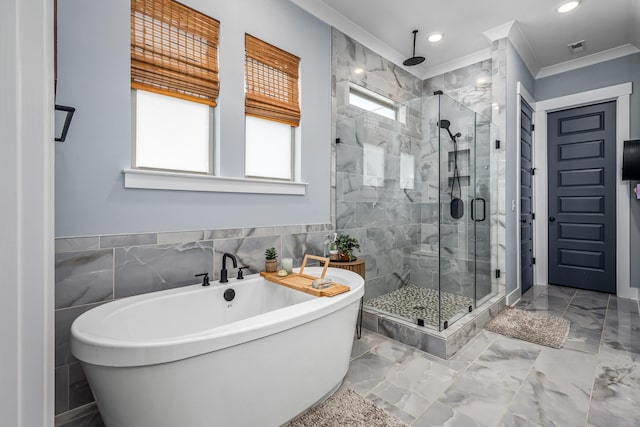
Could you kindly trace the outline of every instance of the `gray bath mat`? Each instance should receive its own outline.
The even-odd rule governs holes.
[[[490,331],[504,335],[508,337],[515,338],[554,348],[562,348],[568,336],[570,327],[570,322],[562,318],[532,313],[518,309],[506,308],[495,318],[488,323],[485,328]]]
[[[407,427],[406,425],[383,409],[378,407],[371,401],[361,396],[350,388],[344,388],[333,395],[320,405],[310,409],[286,425],[286,427],[399,427]]]

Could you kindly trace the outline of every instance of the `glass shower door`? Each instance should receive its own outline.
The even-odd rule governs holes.
[[[445,329],[476,307],[476,221],[483,216],[483,204],[475,192],[478,186],[476,170],[476,130],[475,113],[447,96],[441,94],[440,99],[439,135],[440,151],[440,213],[439,266],[440,330]]]

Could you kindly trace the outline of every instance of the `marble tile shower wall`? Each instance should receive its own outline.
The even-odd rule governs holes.
[[[505,196],[506,186],[506,145],[510,141],[504,141],[504,149],[498,150],[492,150],[491,160],[493,172],[497,178],[498,197],[495,198],[497,217],[497,225],[492,232],[492,254],[495,250],[498,267],[501,271],[506,273],[506,200]],[[505,140],[506,130],[506,116],[507,76],[506,57],[507,39],[502,39],[492,43],[492,82],[493,86],[492,95],[492,113],[491,118],[493,123],[498,126],[499,132],[498,139]],[[505,288],[507,273],[500,275],[498,282],[501,287]]]
[[[334,28],[332,37],[333,105],[335,121],[335,137],[341,139],[339,144],[333,143],[336,162],[335,180],[336,228],[357,238],[362,244],[360,255],[364,257],[366,264],[367,284],[365,292],[365,300],[397,289],[408,276],[408,269],[403,256],[405,248],[418,245],[420,233],[420,200],[423,189],[419,181],[413,188],[402,189],[400,185],[401,156],[410,155],[419,160],[422,135],[422,107],[421,103],[422,83],[419,79],[368,49]],[[348,100],[350,82],[354,83],[387,97],[406,106],[406,120],[404,124],[349,105]],[[376,150],[383,159],[383,176],[376,185],[369,185],[364,181],[365,169],[376,168],[371,164],[366,164],[365,150]],[[359,73],[354,72],[359,68],[365,71]]]
[[[422,286],[438,288],[438,252],[440,232],[444,231],[444,238],[459,252],[466,252],[465,232],[456,224],[445,230],[439,230],[438,188],[439,183],[437,131],[427,124],[438,120],[438,107],[432,95],[435,90],[443,90],[445,94],[491,121],[498,121],[500,134],[503,128],[505,94],[496,95],[494,86],[504,91],[504,83],[493,81],[505,77],[505,52],[496,43],[491,59],[421,81],[334,28],[332,56],[333,83],[332,88],[332,109],[335,122],[332,149],[332,194],[335,201],[336,229],[353,235],[363,243],[362,253],[367,263],[367,282],[366,299],[398,289],[408,279]],[[407,106],[407,120],[404,124],[372,114],[348,105],[349,86],[351,82],[372,90]],[[483,241],[490,241],[492,259],[498,259],[498,268],[504,269],[504,202],[499,190],[491,199],[491,212],[498,212],[498,226],[480,230]],[[384,184],[381,188],[365,184],[363,179],[366,143],[384,149]],[[398,167],[401,153],[415,156],[415,189],[400,189]],[[490,157],[491,175],[499,174],[500,183],[504,189],[504,154],[498,150],[482,153]],[[490,278],[491,262],[476,266],[485,275]],[[447,270],[459,271],[460,265],[452,260]],[[457,289],[464,285],[458,279]],[[335,145],[335,138],[340,138],[340,144]],[[356,74],[358,67],[364,71]],[[498,187],[493,185],[490,192]]]
[[[59,418],[69,419],[67,412],[93,402],[93,396],[78,361],[70,353],[70,325],[79,315],[96,306],[119,298],[198,283],[193,274],[209,272],[212,281],[218,280],[222,254],[228,252],[237,255],[239,266],[249,266],[247,273],[255,273],[264,270],[264,249],[275,246],[280,257],[294,257],[294,266],[299,266],[305,253],[322,255],[324,240],[334,227],[330,224],[293,226],[150,233],[56,239],[55,280],[55,411]],[[237,271],[230,268],[229,277],[235,277]]]

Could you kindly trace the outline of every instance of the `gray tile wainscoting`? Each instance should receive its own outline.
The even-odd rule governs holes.
[[[237,256],[239,266],[247,266],[246,275],[264,271],[264,249],[274,246],[280,257],[294,257],[294,266],[300,266],[303,253],[322,255],[324,242],[334,228],[330,223],[252,228],[203,230],[98,236],[87,236],[56,239],[55,300],[55,403],[56,425],[73,426],[97,426],[102,424],[93,401],[93,396],[80,365],[70,352],[70,328],[73,321],[87,310],[114,299],[198,283],[200,279],[193,277],[196,273],[209,272],[212,281],[219,279],[222,254],[226,251]],[[237,271],[228,263],[229,277],[235,277]]]

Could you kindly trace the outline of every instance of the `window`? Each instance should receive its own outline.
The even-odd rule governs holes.
[[[134,146],[132,163],[134,168],[151,168],[206,173],[212,173],[212,131],[213,117],[212,108],[216,106],[219,85],[217,55],[219,22],[196,11],[171,0],[131,0],[131,85],[133,92],[133,129]]]
[[[125,188],[133,188],[217,192],[304,195],[307,184],[300,182],[298,125],[300,120],[298,77],[299,58],[247,35],[246,126],[247,140],[246,144],[245,177],[219,176],[214,164],[219,165],[222,159],[214,158],[214,124],[219,89],[218,66],[219,22],[173,0],[131,0],[132,167],[123,171]],[[217,143],[237,144],[236,140]]]
[[[245,112],[246,116],[245,127],[245,176],[290,180],[294,180],[294,161],[295,129],[299,124],[300,118],[298,78],[299,58],[250,35],[245,34]]]
[[[293,180],[293,133],[290,125],[248,116],[246,116],[246,138],[245,171],[247,176],[258,177],[268,177],[289,180]]]
[[[396,106],[394,101],[377,93],[363,87],[353,84],[351,84],[349,88],[349,104],[354,106],[390,119],[405,123],[405,115],[406,107],[402,106]]]
[[[206,105],[137,89],[134,93],[134,105],[135,119],[133,123],[135,135],[135,143],[134,161],[135,167],[187,171],[206,173],[212,173],[212,108]]]

